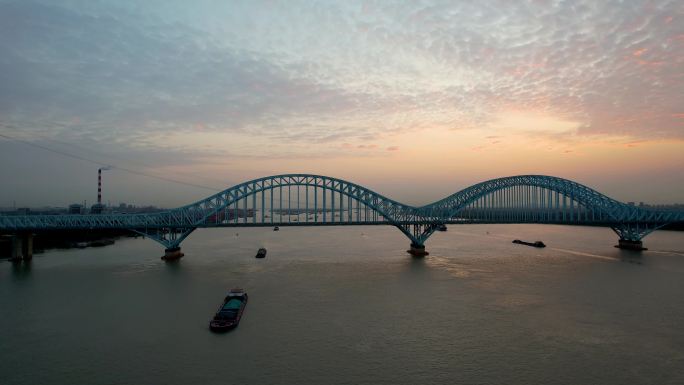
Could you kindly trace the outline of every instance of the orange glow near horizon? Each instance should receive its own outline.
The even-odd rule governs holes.
[[[415,204],[428,203],[421,196],[437,199],[451,192],[450,188],[464,187],[484,180],[508,175],[529,174],[555,175],[579,181],[600,181],[605,175],[620,176],[660,173],[666,168],[675,172],[684,169],[683,140],[635,140],[629,137],[601,136],[584,137],[576,135],[577,123],[540,114],[526,115],[518,111],[504,114],[492,124],[497,129],[446,130],[440,127],[390,135],[370,143],[319,144],[296,156],[300,148],[296,144],[273,144],[283,152],[283,156],[261,155],[259,147],[250,145],[249,140],[235,135],[209,134],[205,137],[199,137],[195,134],[177,137],[178,142],[198,141],[194,145],[220,147],[222,143],[235,145],[236,141],[245,141],[242,146],[246,152],[235,158],[227,160],[222,156],[207,156],[200,163],[185,168],[174,166],[164,169],[164,173],[173,174],[174,170],[211,175],[224,174],[229,170],[230,179],[236,183],[267,175],[286,173],[308,173],[335,176],[380,189],[408,180],[415,182],[406,184],[399,193],[384,191],[388,195],[407,199]],[[622,199],[636,199],[629,195]]]

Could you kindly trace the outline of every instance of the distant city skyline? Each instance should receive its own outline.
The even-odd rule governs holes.
[[[372,1],[321,2],[307,1],[167,1],[0,0],[0,135],[0,206],[64,206],[85,200],[95,202],[97,167],[113,165],[104,175],[103,200],[173,207],[206,197],[215,191],[261,176],[288,173],[308,173],[334,176],[361,184],[384,195],[414,205],[426,204],[481,181],[502,176],[525,174],[552,175],[575,180],[623,202],[679,203],[684,201],[684,2],[671,0],[651,1],[438,1],[394,2]]]

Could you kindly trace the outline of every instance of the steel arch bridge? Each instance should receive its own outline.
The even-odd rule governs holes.
[[[424,252],[424,243],[441,225],[469,223],[535,223],[610,226],[619,236],[621,246],[641,246],[641,239],[651,232],[667,224],[684,221],[684,212],[646,209],[622,203],[579,183],[558,177],[538,175],[520,175],[487,180],[464,189],[436,202],[419,207],[403,204],[357,184],[336,178],[309,174],[287,174],[264,177],[239,184],[199,201],[182,207],[154,213],[134,214],[49,215],[0,216],[0,231],[14,233],[58,229],[128,229],[149,237],[165,246],[167,251],[179,251],[181,242],[197,228],[221,227],[275,226],[370,225],[393,225],[411,240],[411,251],[418,254]]]

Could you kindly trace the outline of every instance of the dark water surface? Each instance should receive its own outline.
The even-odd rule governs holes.
[[[615,249],[616,237],[609,229],[535,225],[462,225],[434,235],[427,243],[428,257],[414,260],[406,252],[409,241],[392,227],[281,228],[277,233],[267,228],[198,230],[182,244],[186,256],[177,265],[161,262],[162,248],[149,239],[125,239],[101,249],[53,251],[35,257],[29,267],[0,262],[0,384],[571,384],[684,384],[684,232],[658,231],[644,240],[650,250],[641,254]],[[221,336],[208,332],[208,322],[230,287],[244,287],[251,296],[239,329]],[[542,240],[549,246],[543,250],[510,243],[512,239]],[[266,260],[253,258],[261,245],[269,249]]]

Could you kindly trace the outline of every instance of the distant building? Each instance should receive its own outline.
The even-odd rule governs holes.
[[[103,205],[100,203],[96,203],[91,206],[90,213],[93,214],[100,214],[102,213],[104,209],[104,205]]]
[[[82,214],[83,208],[84,207],[80,204],[70,204],[68,208],[68,213],[71,214]]]
[[[16,210],[18,215],[29,215],[30,211],[31,211],[30,208],[26,207],[21,207],[23,208],[17,208],[17,210]]]

